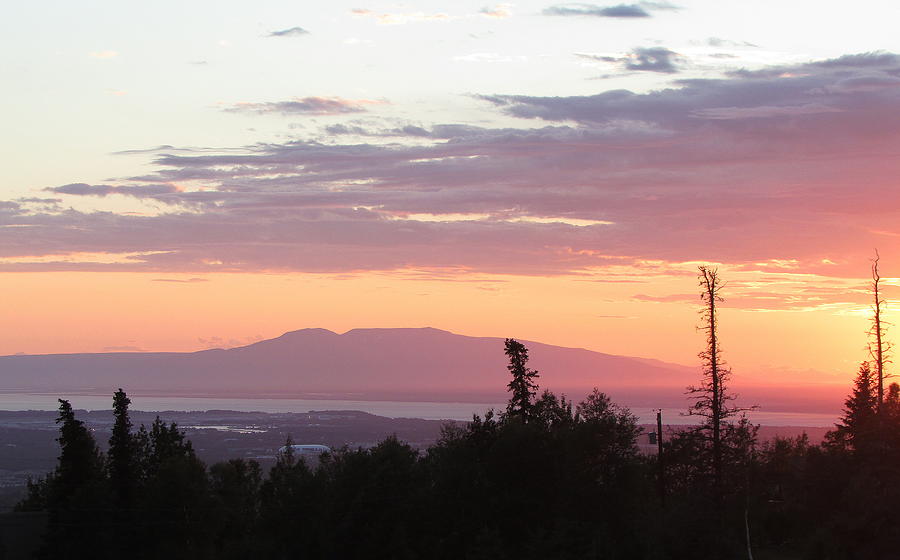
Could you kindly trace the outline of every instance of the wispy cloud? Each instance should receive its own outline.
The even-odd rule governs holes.
[[[211,336],[207,338],[202,337],[198,337],[198,342],[203,345],[210,348],[232,348],[246,345],[261,341],[264,338],[260,335],[259,335],[239,339],[233,338],[225,338],[217,336]]]
[[[706,45],[719,48],[758,48],[758,45],[745,41],[738,41],[714,37],[709,37],[706,41]]]
[[[49,198],[29,197],[17,199],[17,202],[28,204],[34,204],[55,205],[63,201],[59,198]]]
[[[675,61],[680,55],[664,47],[644,47],[642,48],[636,48],[626,57],[625,64],[625,68],[629,70],[661,72],[666,73],[673,73],[677,71]]]
[[[577,56],[591,60],[619,65],[626,70],[633,71],[644,71],[666,73],[674,73],[678,71],[677,63],[684,58],[681,55],[664,47],[636,47],[630,52],[622,56],[600,55],[578,53]]]
[[[594,4],[582,3],[570,3],[551,6],[543,10],[543,15],[556,16],[585,16],[628,19],[633,18],[646,18],[651,17],[651,12],[657,10],[679,10],[678,6],[665,2],[638,2],[638,3],[603,6]]]
[[[782,117],[839,112],[843,109],[816,103],[807,103],[807,104],[787,106],[770,106],[740,107],[718,107],[699,110],[692,114],[700,118],[713,119],[737,119]]]
[[[503,4],[498,4],[492,7],[484,7],[478,12],[483,16],[498,19],[504,19],[512,16],[512,5],[507,3],[501,3]]]
[[[695,294],[672,294],[661,296],[657,296],[642,294],[637,294],[632,297],[635,301],[657,303],[696,303],[699,297]]]
[[[730,295],[728,302],[729,307],[750,311],[768,312],[775,311],[804,312],[827,310],[832,311],[854,312],[866,308],[870,296],[868,286],[853,280],[831,279],[806,275],[792,277],[790,273],[780,274],[754,272],[749,275],[738,268],[730,268],[728,273],[737,278],[752,278],[752,281],[737,281],[728,283]],[[641,303],[680,304],[697,304],[699,299],[697,294],[676,293],[661,295],[636,294],[630,299]]]
[[[267,37],[298,37],[306,35],[310,33],[309,31],[299,26],[288,28],[280,30],[272,31],[267,34]]]
[[[379,13],[368,9],[354,9],[350,11],[354,16],[371,18],[381,25],[401,25],[410,23],[421,22],[447,21],[457,19],[457,16],[452,16],[443,12],[432,13],[416,12]]]
[[[55,187],[51,187],[43,190],[60,194],[105,197],[114,194],[118,194],[140,198],[155,196],[161,196],[178,192],[178,188],[170,184],[145,184],[129,186],[121,186],[101,184],[97,185],[93,185],[82,183],[73,183]]]
[[[256,103],[250,102],[237,103],[225,109],[229,112],[237,112],[266,114],[270,113],[291,114],[326,115],[333,115],[366,112],[367,106],[383,104],[383,101],[369,100],[350,100],[337,97],[305,97],[285,101]]]
[[[465,55],[454,56],[452,60],[464,62],[488,62],[492,63],[519,62],[527,60],[527,57],[520,55],[506,55],[493,52],[482,52]]]
[[[200,283],[208,282],[208,279],[202,278],[192,277],[194,278],[183,279],[163,278],[159,278],[153,279],[154,282],[177,283],[185,283],[189,284]]]

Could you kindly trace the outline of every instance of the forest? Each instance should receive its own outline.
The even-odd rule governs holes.
[[[36,557],[236,559],[240,558],[637,559],[896,559],[900,536],[900,384],[885,385],[890,349],[885,337],[876,261],[873,267],[874,312],[871,353],[861,364],[846,399],[841,419],[821,444],[813,445],[805,436],[761,442],[744,409],[735,406],[718,334],[718,311],[723,284],[715,268],[700,267],[701,327],[707,341],[701,354],[702,378],[686,391],[687,414],[698,416],[698,423],[663,431],[658,455],[638,452],[638,418],[597,389],[578,402],[539,387],[540,373],[529,367],[528,349],[514,338],[505,340],[509,376],[507,408],[477,415],[465,426],[445,425],[436,444],[421,452],[393,436],[368,449],[341,448],[310,464],[292,454],[290,438],[267,474],[254,460],[236,459],[205,466],[177,425],[157,419],[148,427],[131,425],[128,395],[120,388],[113,397],[115,424],[105,453],[65,399],[59,401],[59,465],[45,477],[31,482],[17,512],[36,515],[46,524]]]

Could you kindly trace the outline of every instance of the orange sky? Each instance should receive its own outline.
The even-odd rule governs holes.
[[[635,21],[605,22],[612,31],[599,34],[587,19],[505,11],[501,23],[472,4],[446,25],[410,17],[392,19],[390,33],[345,6],[312,9],[293,4],[311,28],[302,38],[261,34],[242,16],[230,43],[202,10],[182,20],[192,50],[200,18],[218,54],[185,54],[168,31],[153,37],[171,56],[110,31],[129,27],[106,22],[91,35],[64,19],[57,30],[23,36],[9,90],[19,102],[6,106],[12,132],[3,138],[9,164],[0,177],[0,354],[129,350],[182,351],[243,344],[299,328],[434,327],[469,335],[511,337],[694,365],[704,342],[697,327],[697,265],[719,265],[726,301],[721,310],[722,347],[739,383],[847,382],[866,355],[869,266],[878,247],[888,302],[900,299],[900,56],[871,32],[845,44],[816,26],[818,51],[790,27],[781,46],[739,34],[771,28],[771,17],[755,9],[735,20],[729,6],[714,25],[683,10],[659,10]],[[474,37],[501,24],[518,38],[522,60],[501,53],[472,52]],[[295,48],[329,52],[328,64],[296,56]],[[557,32],[554,41],[535,41],[534,25]],[[720,24],[738,21],[733,38],[720,35]],[[846,22],[847,9],[832,6],[830,16]],[[668,37],[665,44],[636,41],[647,36]],[[350,25],[362,41],[345,41]]]
[[[0,275],[5,320],[0,331],[0,354],[116,351],[120,350],[183,351],[240,345],[305,327],[321,327],[340,332],[359,327],[431,326],[473,336],[506,336],[693,365],[704,340],[697,330],[697,302],[684,300],[697,298],[691,264],[685,264],[674,274],[646,274],[625,270],[617,277],[587,275],[552,277],[408,272],[344,274],[209,274],[200,276],[115,272],[7,273]],[[722,276],[731,282],[724,292],[728,300],[721,308],[721,325],[725,356],[734,369],[736,382],[845,382],[865,355],[865,281],[730,272],[723,268]],[[827,301],[793,303],[786,301],[798,285],[807,289],[829,285],[857,287]]]

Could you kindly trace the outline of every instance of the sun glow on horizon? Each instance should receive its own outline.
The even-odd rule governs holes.
[[[0,286],[7,295],[7,319],[0,338],[0,354],[94,352],[117,347],[131,347],[145,351],[192,351],[207,348],[213,340],[236,346],[306,327],[321,327],[337,332],[363,327],[433,327],[471,336],[513,337],[552,344],[693,365],[703,341],[696,331],[699,296],[691,292],[696,280],[685,273],[650,277],[638,270],[607,277],[581,275],[557,277],[481,274],[443,275],[438,271],[405,271],[334,274],[228,273],[178,274],[164,273],[102,272],[10,273],[0,276]],[[850,378],[860,360],[865,359],[866,331],[869,319],[863,291],[852,305],[827,303],[794,309],[789,301],[763,298],[772,307],[764,313],[752,312],[761,299],[746,296],[772,280],[769,272],[762,275],[748,292],[742,284],[742,275],[731,274],[735,286],[726,290],[720,316],[725,357],[745,383],[782,383],[824,375],[827,380]],[[656,296],[652,293],[674,293],[682,296]],[[889,305],[887,319],[896,314]]]

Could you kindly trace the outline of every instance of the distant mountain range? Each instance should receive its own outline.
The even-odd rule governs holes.
[[[497,402],[504,400],[509,377],[502,338],[470,337],[432,328],[404,328],[396,329],[354,329],[340,335],[325,329],[304,329],[242,347],[183,353],[114,353],[0,356],[0,392],[110,393],[120,386],[134,394],[323,398]],[[596,386],[633,406],[684,406],[684,387],[699,382],[699,369],[649,359],[626,357],[523,340],[531,356],[530,366],[540,371],[540,386],[567,393],[578,399]],[[797,407],[780,406],[774,410],[791,410]],[[829,390],[827,400],[834,398]]]

